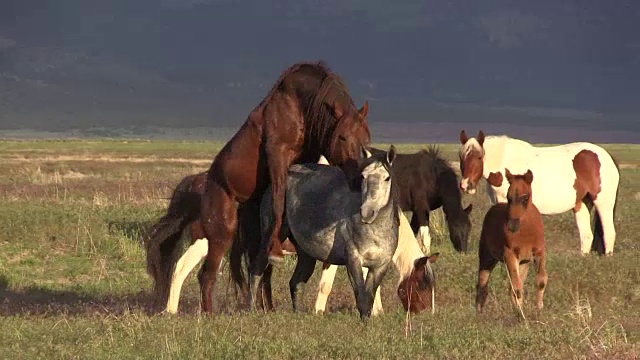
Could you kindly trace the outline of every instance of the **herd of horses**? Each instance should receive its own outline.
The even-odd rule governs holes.
[[[274,266],[288,253],[296,253],[296,264],[289,286],[294,311],[299,310],[298,289],[310,279],[317,261],[324,263],[315,310],[323,313],[338,265],[346,266],[359,314],[363,320],[383,311],[378,287],[391,266],[395,266],[400,276],[396,292],[406,312],[435,311],[436,276],[431,264],[438,259],[439,253],[430,254],[429,212],[442,207],[453,247],[459,252],[468,251],[472,207],[461,205],[461,192],[473,194],[484,177],[492,206],[485,216],[480,237],[476,309],[481,312],[487,297],[489,274],[498,262],[505,262],[512,286],[511,297],[515,305],[522,304],[522,286],[530,262],[535,263],[539,311],[542,307],[546,281],[544,228],[541,214],[558,214],[573,209],[580,235],[581,252],[586,255],[593,247],[608,256],[613,252],[616,234],[613,219],[620,172],[613,158],[602,148],[587,142],[540,148],[505,136],[486,136],[481,130],[476,138],[469,138],[464,130],[460,133],[460,182],[453,168],[434,146],[414,154],[398,154],[393,144],[386,150],[372,148],[367,118],[368,103],[358,110],[341,78],[322,63],[296,63],[285,70],[259,105],[252,110],[244,124],[216,156],[207,172],[186,176],[175,188],[166,213],[146,234],[147,270],[153,280],[155,305],[170,313],[177,313],[181,287],[186,277],[203,258],[204,262],[198,274],[204,312],[212,313],[212,290],[227,252],[231,276],[247,307],[273,310],[271,279]],[[190,231],[188,249],[182,252],[187,227]],[[591,226],[591,209],[596,213],[593,232]],[[412,212],[410,222],[404,212]]]

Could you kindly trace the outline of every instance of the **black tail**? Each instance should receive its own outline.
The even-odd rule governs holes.
[[[154,295],[156,306],[164,305],[168,299],[168,295],[171,277],[180,253],[184,228],[200,217],[200,210],[201,194],[190,190],[192,183],[198,175],[192,175],[184,178],[178,185],[174,191],[166,214],[151,228],[145,237],[145,247],[147,255],[147,271],[154,281]]]
[[[604,234],[603,231],[602,223],[599,212],[596,207],[595,213],[595,217],[593,227],[593,240],[592,244],[591,251],[595,251],[602,256],[605,252]]]
[[[594,223],[593,226],[593,231],[594,239],[592,244],[591,251],[596,251],[598,254],[603,255],[605,254],[605,248],[604,235],[602,223],[600,215],[596,207]],[[619,165],[615,158],[612,155],[611,158],[613,161],[619,174],[620,174],[620,170]],[[613,215],[614,219],[616,214],[617,208],[617,197],[614,203]]]

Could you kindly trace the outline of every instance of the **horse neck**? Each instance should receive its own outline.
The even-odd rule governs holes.
[[[425,256],[418,243],[415,237],[408,221],[404,215],[400,213],[400,220],[398,236],[398,245],[393,257],[393,261],[400,275],[400,281],[410,276],[414,268],[414,264],[415,260]],[[402,211],[399,208],[398,211]]]
[[[457,177],[454,172],[445,170],[438,175],[438,195],[442,202],[442,208],[447,218],[448,222],[462,219],[465,215],[461,203],[461,195],[458,189]]]

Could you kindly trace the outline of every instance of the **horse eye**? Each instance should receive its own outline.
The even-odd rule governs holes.
[[[384,180],[388,182],[390,179],[390,177],[389,176],[385,178],[386,179]]]
[[[338,139],[341,141],[344,141],[342,142],[346,141],[346,137],[343,135],[339,135]]]

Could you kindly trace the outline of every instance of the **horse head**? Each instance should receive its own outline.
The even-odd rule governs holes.
[[[401,281],[398,287],[397,293],[405,310],[414,313],[420,312],[427,308],[431,308],[432,313],[435,313],[435,298],[436,276],[431,266],[437,259],[440,253],[435,253],[431,255],[419,258],[414,261],[414,268],[410,275]]]
[[[362,186],[361,185],[362,200],[362,204],[360,208],[360,213],[362,222],[369,224],[375,220],[380,210],[388,204],[392,199],[392,179],[391,166],[397,154],[395,147],[391,145],[389,151],[381,154],[372,155],[365,147],[361,148],[362,156],[366,159],[361,166]]]
[[[483,146],[485,138],[484,133],[480,130],[477,138],[468,138],[466,133],[463,129],[460,134],[460,141],[462,146],[459,152],[460,164],[460,170],[462,179],[460,183],[460,189],[470,194],[475,194],[477,185],[480,179],[482,178],[484,169],[484,158],[485,152]]]
[[[328,151],[326,155],[327,160],[333,165],[340,167],[345,173],[351,185],[354,189],[359,187],[358,181],[358,172],[359,164],[364,158],[361,149],[370,145],[371,141],[371,137],[370,132],[366,118],[368,113],[368,102],[365,101],[364,106],[359,110],[352,106],[344,107],[337,102],[333,104],[331,108],[333,115],[337,120],[336,126],[330,138]]]
[[[533,173],[529,169],[524,175],[514,175],[507,169],[504,170],[509,184],[507,195],[508,211],[508,223],[507,227],[509,231],[516,233],[519,231],[521,219],[525,214],[532,201],[532,196],[531,184],[533,180]]]

